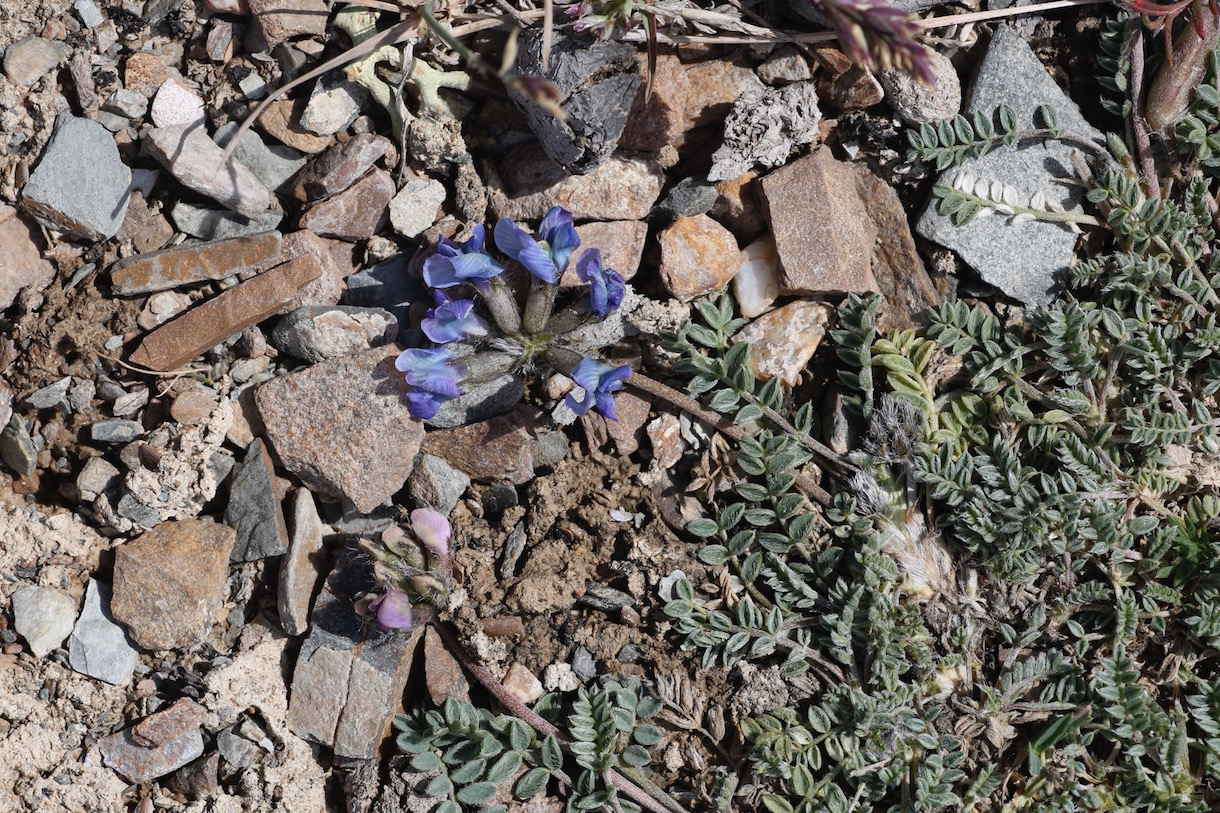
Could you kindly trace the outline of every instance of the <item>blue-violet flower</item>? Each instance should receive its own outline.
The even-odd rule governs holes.
[[[470,240],[459,244],[442,237],[435,253],[423,263],[423,276],[428,285],[434,288],[446,288],[468,282],[477,284],[503,274],[504,268],[493,258],[484,252],[485,228],[481,225],[475,225]]]
[[[423,331],[427,338],[436,343],[443,344],[461,340],[471,336],[486,336],[489,328],[484,320],[474,313],[474,301],[469,299],[452,300],[440,289],[434,293],[435,308],[429,310],[421,325]]]
[[[613,367],[591,359],[582,359],[573,370],[570,377],[585,391],[584,401],[578,402],[570,393],[564,401],[571,410],[578,415],[583,415],[593,406],[606,418],[617,420],[611,393],[622,389],[622,381],[632,374],[630,365]]]
[[[369,602],[368,609],[374,613],[380,628],[384,631],[403,629],[410,629],[413,622],[413,612],[409,597],[402,591],[392,589]]]
[[[574,250],[579,246],[580,240],[573,225],[572,214],[564,208],[557,206],[548,211],[539,225],[537,240],[530,236],[511,219],[503,218],[497,222],[494,232],[496,246],[506,255],[519,262],[535,277],[545,283],[556,284],[566,267]]]
[[[447,348],[423,349],[412,348],[403,351],[397,358],[395,364],[397,370],[406,373],[406,382],[412,387],[406,394],[411,415],[417,419],[424,420],[435,416],[442,402],[461,395],[463,391],[459,384],[465,374],[464,369],[454,362],[453,354]]]
[[[599,318],[604,318],[612,311],[620,306],[625,290],[625,280],[618,272],[608,268],[603,268],[599,249],[588,249],[577,259],[576,272],[581,280],[590,284],[590,311]]]

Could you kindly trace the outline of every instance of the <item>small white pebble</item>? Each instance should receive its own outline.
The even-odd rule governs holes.
[[[161,128],[183,125],[201,124],[205,121],[204,103],[197,93],[180,80],[174,79],[167,79],[158,90],[151,106],[151,117],[156,127]]]

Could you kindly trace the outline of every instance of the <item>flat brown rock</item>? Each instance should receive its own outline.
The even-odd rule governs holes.
[[[168,708],[146,718],[132,727],[109,735],[99,740],[97,746],[106,766],[112,768],[133,783],[143,783],[174,771],[202,755],[204,746],[200,728],[206,716],[204,708],[188,698],[182,698]]]
[[[822,146],[809,156],[801,158],[762,178],[761,191],[781,265],[780,282],[784,293],[831,294],[880,292],[870,267],[877,228],[869,217],[856,190],[855,173],[850,165],[833,159],[828,148]]]
[[[424,434],[423,424],[410,416],[403,394],[407,388],[403,375],[394,368],[394,360],[402,349],[391,345],[321,363],[261,385],[254,397],[267,434],[283,466],[301,478],[314,492],[346,500],[366,514],[401,489],[410,474]]]
[[[133,295],[165,290],[205,280],[219,280],[248,269],[278,254],[281,246],[281,235],[274,231],[255,235],[182,246],[135,256],[116,262],[110,269],[113,292],[119,295]]]
[[[369,170],[393,147],[385,137],[369,134],[358,134],[347,142],[329,149],[313,160],[299,173],[292,188],[292,195],[298,200],[304,202],[330,197],[347,189]]]
[[[517,485],[533,479],[540,437],[551,433],[539,410],[520,405],[512,412],[477,423],[450,429],[434,430],[428,433],[421,448],[425,452],[441,458],[473,478],[489,480],[506,480]]]
[[[11,206],[0,205],[0,252],[0,310],[6,309],[13,302],[20,291],[27,287],[42,291],[55,277],[55,267],[41,256],[37,227]]]
[[[503,178],[489,178],[488,189],[490,206],[498,217],[508,217],[518,221],[538,221],[552,206],[563,206],[578,220],[640,220],[646,217],[661,193],[664,176],[659,166],[652,161],[614,156],[586,175],[569,175],[550,161],[535,145],[525,145],[511,150],[499,165]]]
[[[130,358],[131,362],[153,370],[166,371],[177,369],[230,336],[272,315],[289,302],[300,288],[321,275],[322,269],[314,257],[308,254],[266,271],[194,307],[148,334]]]
[[[943,298],[930,277],[917,251],[905,210],[895,190],[861,163],[856,166],[856,187],[868,215],[877,227],[878,237],[873,256],[872,270],[884,300],[877,325],[884,332],[918,327],[923,324],[925,312],[941,303]]]
[[[137,538],[116,548],[111,609],[116,619],[126,627],[130,636],[143,648],[153,650],[183,649],[198,645],[206,638],[224,601],[230,554],[237,536],[231,527],[207,521],[189,519],[164,522]]]
[[[625,129],[617,144],[620,149],[655,152],[668,145],[678,146],[681,142],[686,124],[686,101],[690,94],[690,84],[686,72],[675,54],[658,54],[649,96],[646,80],[641,83],[632,104]],[[647,79],[647,56],[639,54],[642,78]]]
[[[385,170],[375,169],[340,194],[317,203],[302,215],[299,222],[301,228],[310,230],[320,235],[352,240],[367,239],[389,220],[388,206],[397,191],[392,177]]]
[[[630,219],[629,221],[597,221],[575,226],[576,232],[581,241],[579,248],[572,255],[567,268],[560,281],[562,288],[578,286],[582,284],[575,270],[580,256],[587,250],[594,248],[600,250],[603,267],[615,270],[628,280],[634,277],[640,266],[648,231],[647,223]]]

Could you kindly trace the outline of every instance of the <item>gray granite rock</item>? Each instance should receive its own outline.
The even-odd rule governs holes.
[[[348,79],[340,69],[323,74],[316,83],[300,119],[300,126],[318,136],[329,136],[348,128],[360,113],[360,109],[368,99],[368,92],[364,86]]]
[[[444,402],[434,417],[423,422],[430,428],[452,428],[478,422],[505,413],[522,399],[524,392],[524,377],[519,374],[508,374],[495,379],[467,387],[465,392],[457,398]]]
[[[41,659],[54,649],[60,646],[72,631],[76,617],[76,602],[62,591],[46,586],[26,586],[12,595],[12,605],[15,630],[28,644],[33,655]]]
[[[670,190],[661,202],[657,204],[656,209],[672,218],[691,217],[709,212],[717,201],[719,194],[715,184],[698,177],[688,177],[683,179]]]
[[[121,227],[128,204],[131,173],[120,157],[114,138],[103,126],[92,120],[61,113],[57,118],[52,135],[37,166],[22,190],[21,207],[49,227],[82,239],[96,241],[113,237]]]
[[[409,256],[397,255],[372,267],[351,275],[346,279],[347,287],[343,297],[344,304],[363,307],[376,307],[389,311],[397,318],[400,325],[408,324],[408,310],[412,303],[426,298],[430,303],[431,299],[423,282],[408,274]]]
[[[353,602],[360,593],[377,590],[367,558],[348,548],[328,578],[313,608],[311,630],[296,659],[287,722],[295,734],[332,748],[338,757],[369,759],[378,752],[390,717],[400,708],[418,635],[423,626],[423,609],[417,611],[414,629],[384,633],[354,612]]]
[[[22,406],[34,409],[45,409],[54,407],[63,401],[66,396],[72,379],[69,375],[57,381],[40,388],[31,393],[21,400]]]
[[[112,487],[118,484],[120,472],[117,468],[101,457],[96,456],[88,459],[77,478],[76,484],[79,495],[82,500],[91,501]]]
[[[1078,236],[1063,226],[1039,221],[1016,223],[1000,215],[976,219],[962,228],[954,225],[951,217],[938,213],[936,200],[930,200],[916,226],[921,235],[956,252],[988,282],[1010,296],[1028,304],[1047,303],[1053,296],[1057,276],[1067,272]],[[976,111],[992,112],[999,104],[1006,104],[1016,112],[1020,129],[1033,128],[1035,110],[1045,103],[1056,109],[1062,126],[1067,132],[1100,140],[1104,136],[1084,119],[1077,106],[1065,95],[1016,30],[1006,25],[999,26],[979,67],[964,113],[971,115]],[[1084,195],[1082,188],[1055,180],[1075,175],[1069,155],[1073,149],[1059,141],[1026,142],[1015,148],[1002,147],[940,175],[940,182],[951,183],[963,171],[977,179],[1010,185],[1026,200],[1037,192],[1071,212],[1081,212]]]
[[[4,72],[6,77],[16,85],[25,86],[31,85],[54,68],[67,57],[70,51],[68,47],[60,42],[35,36],[30,36],[9,45],[4,54]]]
[[[130,678],[139,660],[139,653],[122,627],[115,622],[110,612],[111,591],[109,585],[91,579],[87,589],[84,606],[69,639],[69,664],[78,672],[117,685]]]
[[[219,732],[216,737],[217,750],[232,769],[243,769],[253,764],[257,751],[257,745],[233,731],[232,728],[226,728]]]
[[[560,106],[567,116],[562,121],[543,107],[513,91],[513,99],[526,115],[527,122],[550,159],[569,172],[582,174],[592,171],[612,154],[625,127],[632,102],[641,81],[633,46],[613,41],[597,41],[588,36],[572,35],[556,30],[550,46],[548,68],[542,70],[542,51],[544,39],[539,29],[523,35],[514,72],[523,75],[540,75],[552,83],[560,95]]]
[[[916,125],[952,118],[959,112],[962,102],[962,91],[960,79],[952,62],[939,51],[931,50],[929,64],[934,76],[934,82],[928,86],[904,71],[884,71],[877,76],[885,91],[887,100],[896,112],[907,124]]]
[[[284,144],[266,144],[255,130],[246,130],[233,154],[234,159],[248,168],[269,189],[276,192],[284,192],[289,182],[307,163],[310,157]],[[217,129],[213,140],[222,147],[226,147],[239,126],[239,122],[230,122]]]
[[[109,443],[127,443],[132,441],[144,434],[144,428],[139,422],[125,419],[113,418],[93,423],[90,428],[91,438],[95,441]]]
[[[316,363],[385,344],[394,340],[398,332],[398,320],[389,312],[380,308],[364,308],[352,306],[334,306],[330,307],[305,307],[297,309],[282,320],[271,334],[271,341],[278,350],[311,363]]]
[[[255,438],[248,448],[246,456],[233,473],[230,488],[230,498],[225,514],[225,522],[237,531],[237,539],[230,556],[232,562],[256,561],[265,557],[283,555],[289,548],[289,537],[281,506],[272,481],[274,470],[270,457],[261,438]]]
[[[20,415],[13,414],[3,431],[0,431],[0,458],[13,470],[23,476],[33,473],[37,466],[37,453],[25,422]]]
[[[170,208],[170,217],[179,230],[206,241],[225,239],[252,235],[276,229],[284,217],[284,211],[277,209],[269,209],[258,217],[248,218],[226,209],[211,208],[179,200]]]
[[[325,558],[323,547],[325,528],[321,521],[311,492],[305,488],[299,488],[290,499],[291,540],[288,554],[281,564],[277,607],[281,625],[289,636],[297,636],[307,631],[310,607],[314,591],[323,575],[322,562]]]
[[[443,459],[430,454],[423,454],[417,460],[411,476],[407,483],[410,495],[421,505],[428,506],[447,516],[452,512],[471,481],[469,476],[456,469]]]

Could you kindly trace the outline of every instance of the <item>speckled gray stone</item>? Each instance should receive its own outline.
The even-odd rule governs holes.
[[[130,678],[139,660],[139,653],[122,627],[115,622],[109,608],[111,595],[110,586],[92,579],[88,586],[83,610],[69,639],[69,664],[78,672],[117,685]]]
[[[956,252],[988,282],[1010,296],[1028,304],[1042,304],[1052,300],[1057,275],[1067,272],[1078,236],[1060,225],[1037,221],[1014,224],[1005,216],[980,217],[963,227],[954,226],[951,217],[938,213],[936,199],[931,199],[917,223],[917,232]],[[965,112],[968,116],[979,110],[990,113],[1002,103],[1015,110],[1021,130],[1033,127],[1035,109],[1047,103],[1057,110],[1062,127],[1068,132],[1102,141],[1103,135],[1086,121],[1075,104],[1064,94],[1017,31],[1006,25],[999,26],[979,67]],[[948,169],[938,180],[949,184],[959,171],[966,171],[979,180],[998,181],[1016,188],[1027,198],[1039,191],[1071,212],[1082,212],[1083,189],[1055,180],[1073,176],[1070,147],[1058,141],[1027,142],[1015,148],[1000,147],[980,158],[968,160],[960,169]]]
[[[170,217],[179,230],[200,239],[210,241],[252,235],[276,229],[284,217],[284,211],[272,208],[255,218],[248,218],[229,210],[206,207],[183,201],[179,201],[170,208]]]
[[[289,538],[283,512],[272,481],[274,470],[269,454],[261,438],[256,438],[248,447],[246,457],[235,470],[231,481],[229,502],[225,514],[225,523],[237,530],[237,539],[229,558],[233,562],[256,561],[265,557],[283,555],[289,548]]]
[[[452,512],[471,481],[469,476],[456,469],[443,459],[430,454],[422,454],[417,460],[408,484],[409,494],[419,503],[433,508],[447,516]]]
[[[115,418],[96,422],[90,426],[91,438],[95,441],[109,443],[127,443],[141,436],[144,432],[143,426],[139,422]]]
[[[380,308],[364,308],[352,306],[334,306],[330,307],[305,307],[297,309],[282,320],[271,334],[271,341],[278,350],[311,363],[315,363],[386,344],[394,339],[398,332],[398,321],[391,313]]]
[[[518,374],[511,374],[467,387],[462,395],[455,399],[443,402],[435,417],[423,421],[429,428],[452,428],[478,422],[508,412],[524,395],[524,377]]]
[[[253,130],[246,130],[233,154],[234,159],[248,168],[269,189],[276,192],[284,192],[290,181],[307,163],[310,157],[284,144],[268,144]],[[217,129],[213,139],[220,147],[225,147],[239,126],[239,122],[230,122]]]
[[[98,122],[61,112],[57,118],[52,135],[37,166],[22,190],[20,206],[49,227],[81,239],[96,241],[113,237],[121,226],[128,206],[131,172],[121,159],[112,135]]]
[[[25,639],[34,657],[42,658],[62,643],[72,631],[76,615],[76,602],[65,593],[52,587],[42,586],[26,586],[12,595],[12,605],[15,631]]]
[[[69,48],[60,42],[35,36],[30,36],[9,45],[4,54],[4,74],[15,85],[26,86],[32,85],[66,58],[70,52]]]
[[[37,453],[25,422],[20,415],[12,414],[8,423],[0,434],[0,457],[11,469],[24,476],[32,473],[37,468]]]

